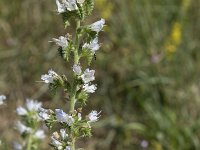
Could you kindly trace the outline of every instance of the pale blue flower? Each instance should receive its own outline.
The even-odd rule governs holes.
[[[62,143],[56,139],[55,138],[54,136],[51,136],[51,142],[54,146],[58,148],[62,148]]]
[[[41,109],[42,103],[32,99],[27,99],[26,102],[26,106],[29,111],[33,111],[37,112],[40,107]]]
[[[104,26],[105,22],[105,20],[103,19],[100,20],[90,25],[90,29],[93,31],[97,32],[97,33],[101,31]]]
[[[53,40],[56,44],[64,49],[64,48],[68,47],[68,42],[67,37],[61,36],[58,38],[59,39],[53,38]]]
[[[70,11],[77,10],[78,8],[77,3],[76,5],[76,0],[64,0],[63,3],[67,10]]]
[[[62,138],[62,140],[65,140],[68,136],[68,134],[67,134],[65,129],[60,129],[60,134]]]
[[[98,43],[98,38],[97,37],[94,39],[89,43],[85,43],[83,46],[83,48],[84,48],[91,50],[94,54],[98,49],[99,51],[100,45]]]
[[[84,91],[88,93],[94,93],[97,88],[96,85],[92,84],[94,85],[84,84],[83,87]]]
[[[68,113],[67,115],[63,110],[59,109],[55,109],[56,117],[57,121],[60,122],[67,122]]]
[[[48,84],[49,83],[54,83],[54,81],[58,76],[56,72],[54,72],[51,68],[48,72],[48,74],[45,74],[41,76],[41,78],[44,82]]]
[[[71,116],[67,114],[62,110],[60,109],[55,109],[56,117],[56,118],[58,122],[62,122],[67,123],[70,127],[74,122],[74,118]]]
[[[87,122],[94,122],[98,121],[98,120],[100,116],[98,116],[101,112],[98,113],[95,109],[94,111],[90,111],[92,112],[88,115],[89,121]]]
[[[79,122],[82,118],[81,113],[78,113],[78,120]]]
[[[23,116],[28,114],[26,113],[28,113],[26,109],[20,106],[18,107],[17,107],[16,111],[18,115]]]
[[[70,127],[74,122],[74,118],[72,116],[68,115],[67,116],[67,122],[66,122]]]
[[[57,10],[57,11],[59,14],[62,13],[66,11],[66,9],[64,5],[65,4],[60,3],[59,0],[56,0]]]
[[[13,149],[16,150],[22,150],[22,148],[23,148],[21,144],[15,141],[13,143]]]
[[[39,129],[35,132],[34,136],[38,139],[44,139],[46,137],[44,131],[45,130]]]
[[[83,72],[85,73],[81,75],[81,77],[84,83],[89,83],[91,81],[95,80],[94,74],[95,72],[95,70],[91,70],[87,69]]]
[[[50,115],[48,110],[43,108],[39,108],[38,110],[38,114],[40,118],[44,121],[48,119],[50,119]]]
[[[79,64],[74,64],[73,67],[73,71],[76,75],[80,75],[82,73],[81,66],[77,65]]]
[[[140,144],[142,148],[147,148],[149,146],[149,142],[145,140],[142,140]]]
[[[26,126],[19,121],[16,123],[16,128],[20,133],[21,134],[26,133],[24,132],[29,133],[33,130],[32,129]]]

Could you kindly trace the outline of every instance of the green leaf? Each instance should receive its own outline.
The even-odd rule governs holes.
[[[86,105],[87,100],[89,95],[84,91],[79,92],[81,93],[77,93],[77,101],[81,103],[82,105]]]
[[[81,5],[77,3],[78,8],[79,8],[77,12],[77,16],[78,16],[80,20],[82,20],[86,17],[85,16],[84,10]]]
[[[82,120],[82,121],[75,122],[71,127],[71,130],[74,136],[79,138],[82,137],[91,137],[91,128],[89,124],[88,124],[86,120]]]
[[[94,56],[94,53],[88,49],[82,49],[81,57],[85,57],[88,65],[90,65]]]
[[[94,8],[94,0],[85,0],[84,5],[83,3],[83,8],[85,15],[85,16],[89,16],[92,12]]]
[[[71,54],[72,49],[73,51],[73,44],[71,40],[69,38],[69,41],[67,42],[69,42],[67,47],[63,49],[64,48],[60,47],[58,49],[59,54],[64,60],[69,61],[69,57]]]

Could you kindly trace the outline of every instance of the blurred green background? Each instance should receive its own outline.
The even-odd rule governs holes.
[[[100,51],[97,54],[97,59],[92,67],[96,70],[96,82],[98,86],[97,92],[91,96],[87,108],[83,109],[86,113],[93,109],[102,110],[101,120],[95,125],[93,138],[84,140],[78,144],[88,150],[200,150],[200,0],[96,0],[96,6],[94,15],[87,19],[87,23],[91,23],[102,17],[107,20],[105,32],[100,34],[100,40],[103,44]],[[15,107],[22,104],[26,97],[37,99],[43,102],[45,107],[49,107],[53,108],[67,105],[63,99],[64,95],[61,91],[54,95],[49,94],[47,86],[39,82],[41,74],[45,74],[50,67],[59,73],[68,73],[69,67],[58,57],[57,46],[48,42],[53,38],[68,32],[63,29],[62,18],[55,13],[56,7],[54,0],[0,0],[0,94],[7,94],[8,100],[7,105],[0,109],[0,136],[4,138],[7,142],[11,142],[16,137],[15,132],[12,128],[16,118],[15,111]],[[47,145],[44,149],[48,149]]]

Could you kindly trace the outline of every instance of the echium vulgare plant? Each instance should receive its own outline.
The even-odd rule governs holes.
[[[104,18],[98,21],[89,25],[82,25],[86,17],[90,15],[93,9],[94,5],[94,0],[56,0],[57,9],[57,13],[61,15],[63,19],[65,27],[66,28],[71,24],[75,22],[76,24],[75,33],[71,35],[68,32],[65,36],[61,36],[58,38],[53,38],[51,42],[55,42],[59,46],[58,51],[60,55],[64,61],[73,63],[72,69],[70,69],[73,74],[71,78],[68,78],[64,75],[60,75],[50,69],[47,74],[42,75],[41,78],[44,83],[48,84],[51,91],[56,91],[57,88],[61,88],[68,96],[70,105],[69,106],[69,112],[67,113],[60,109],[55,109],[55,111],[48,109],[40,108],[38,112],[40,116],[45,123],[47,127],[51,130],[56,126],[56,131],[54,131],[51,137],[51,141],[50,145],[56,150],[75,150],[76,140],[85,137],[91,137],[91,123],[96,122],[100,116],[100,112],[93,110],[86,116],[82,118],[82,107],[86,105],[87,100],[90,93],[94,93],[97,88],[97,85],[90,83],[95,80],[95,70],[90,69],[87,67],[91,65],[92,61],[100,47],[98,43],[98,38],[99,32],[103,29],[105,22]]]
[[[15,128],[20,134],[22,138],[22,142],[20,144],[19,141],[15,141],[13,142],[13,146],[14,150],[37,150],[39,149],[39,145],[41,142],[41,140],[45,138],[45,135],[43,130],[39,128],[41,120],[41,119],[38,114],[38,109],[41,108],[42,104],[42,103],[35,100],[29,99],[27,99],[24,107],[21,106],[17,107],[16,111],[17,113],[20,117],[20,121],[17,121]]]

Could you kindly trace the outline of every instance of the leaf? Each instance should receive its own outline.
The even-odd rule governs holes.
[[[82,92],[78,93],[77,97],[77,101],[79,101],[82,105],[86,105],[86,101],[87,101],[89,95],[84,91],[80,91]]]
[[[94,0],[85,0],[83,7],[83,9],[85,13],[86,16],[89,16],[92,12],[94,8]]]
[[[64,60],[69,61],[69,57],[71,53],[71,52],[73,49],[73,45],[72,41],[68,41],[69,43],[67,47],[63,49],[64,48],[60,47],[58,49],[59,54]]]
[[[81,57],[86,57],[87,64],[90,65],[94,56],[94,53],[88,49],[83,48],[85,49],[82,50]]]

